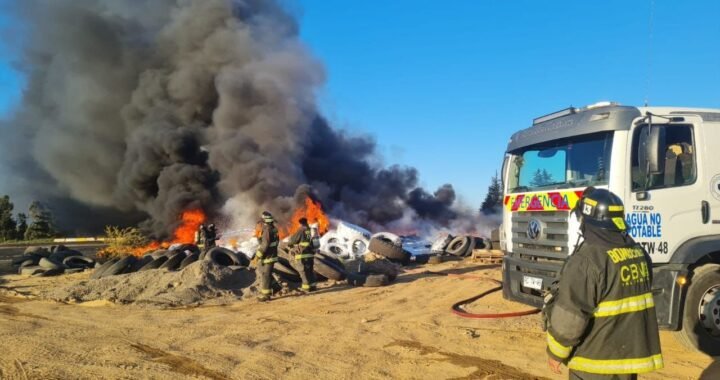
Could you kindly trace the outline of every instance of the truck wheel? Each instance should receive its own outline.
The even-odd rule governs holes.
[[[682,329],[676,333],[678,340],[689,348],[699,350],[711,356],[720,356],[720,265],[706,265],[695,269],[686,297],[682,320]]]

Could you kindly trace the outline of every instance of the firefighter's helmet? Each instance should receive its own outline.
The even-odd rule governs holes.
[[[308,222],[307,218],[303,217],[298,220],[298,221],[300,225],[304,226],[308,226]]]
[[[576,205],[573,211],[578,215],[583,223],[608,230],[617,231],[626,231],[624,207],[622,200],[615,194],[605,189],[588,188],[583,193],[583,195]]]
[[[270,223],[274,222],[274,219],[271,213],[267,211],[263,211],[261,215],[262,219],[265,223]]]

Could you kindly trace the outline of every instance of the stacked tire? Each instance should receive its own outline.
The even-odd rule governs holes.
[[[199,260],[211,261],[218,265],[233,268],[247,268],[250,263],[248,257],[241,253],[236,253],[226,248],[220,247],[215,247],[206,252],[201,252],[197,246],[191,244],[175,245],[172,250],[157,250],[141,257],[129,256],[110,259],[96,269],[90,277],[94,279],[129,273],[160,269],[167,271],[180,271],[189,265]]]
[[[402,242],[398,236],[387,233],[382,234],[377,234],[370,240],[369,247],[369,251],[370,251],[386,258],[391,261],[399,263],[403,265],[408,265],[411,260],[411,255],[403,249]]]
[[[95,260],[84,256],[81,252],[60,245],[48,248],[44,247],[28,247],[22,256],[13,260],[12,264],[17,270],[19,274],[37,276],[52,276],[67,273],[73,273],[82,271],[95,267]]]

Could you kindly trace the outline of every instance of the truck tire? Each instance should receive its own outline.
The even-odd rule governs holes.
[[[37,264],[42,256],[35,254],[26,254],[28,255],[23,254],[25,255],[16,258],[12,260],[12,266],[20,266],[20,265],[28,260],[31,260],[35,262],[34,266],[35,265]]]
[[[689,348],[701,351],[711,356],[720,356],[720,265],[714,264],[708,264],[695,269],[686,295],[682,318],[682,329],[675,333],[677,339]]]
[[[283,279],[288,282],[301,283],[301,278],[296,270],[292,267],[288,261],[282,258],[278,258],[278,260],[273,266],[273,273],[279,276]]]
[[[400,246],[402,246],[402,239],[397,235],[392,233],[386,232],[381,232],[379,233],[373,234],[371,238],[379,238],[390,242],[395,245]]]
[[[150,254],[153,259],[156,259],[160,257],[165,256],[168,251],[168,250],[163,249],[159,249],[159,250],[154,251],[151,253]]]
[[[139,257],[133,265],[129,272],[136,272],[140,270],[143,267],[154,260],[152,256],[150,254],[146,254],[140,258]]]
[[[91,279],[94,279],[101,278],[102,274],[108,269],[115,263],[120,260],[116,258],[115,259],[111,259],[102,264],[93,271],[93,272],[90,276]]]
[[[313,267],[314,272],[319,275],[327,279],[338,281],[342,281],[346,278],[346,274],[345,270],[343,266],[338,266],[333,262],[320,257],[315,256]]]
[[[199,254],[193,253],[183,259],[180,263],[178,267],[178,270],[182,270],[189,265],[199,260]]]
[[[49,258],[44,258],[44,257],[39,260],[39,266],[45,269],[56,269],[65,267],[61,263],[56,261]]]
[[[241,265],[240,260],[236,254],[230,250],[226,248],[220,247],[214,247],[207,252],[204,260],[212,261],[217,264],[223,266],[237,265]]]
[[[173,271],[177,270],[180,264],[187,256],[186,251],[174,251],[174,253],[169,257],[167,261],[160,266],[159,269],[165,269],[169,271]]]
[[[100,275],[100,279],[101,278],[127,273],[126,272],[138,259],[134,256],[127,256],[122,258],[116,262]]]
[[[28,266],[19,268],[18,273],[21,275],[26,275],[31,276],[44,271],[46,269],[39,267],[41,266],[34,265],[36,266]]]
[[[342,260],[341,261],[338,257],[320,252],[318,252],[314,255],[318,258],[321,258],[332,263],[337,267],[345,269],[345,266]]]
[[[63,264],[69,268],[91,268],[94,266],[95,262],[93,259],[82,256],[71,256],[63,259]]]
[[[194,244],[183,244],[173,250],[176,251],[181,252],[188,251],[191,253],[197,253],[199,256],[201,252],[198,246]]]
[[[153,269],[157,269],[169,259],[167,257],[163,255],[155,259],[142,267],[138,270],[138,272],[145,271]]]
[[[380,238],[374,238],[370,240],[369,251],[373,252],[386,258],[392,261],[399,262],[405,264],[409,263],[410,257],[407,252],[403,250],[401,246],[395,245],[388,241],[384,240]]]
[[[448,245],[446,249],[446,252],[451,255],[460,257],[465,256],[472,242],[472,238],[465,236],[460,236],[453,239]]]

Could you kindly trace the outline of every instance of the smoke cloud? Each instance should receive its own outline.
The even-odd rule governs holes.
[[[225,214],[237,223],[251,224],[265,208],[281,218],[289,216],[299,199],[309,195],[321,200],[332,216],[368,226],[390,226],[407,217],[409,209],[413,219],[447,227],[465,214],[454,207],[456,195],[450,184],[431,193],[419,187],[415,168],[378,165],[376,145],[372,137],[352,135],[332,128],[317,110],[316,91],[324,83],[324,69],[298,38],[298,23],[277,2],[266,0],[85,0],[63,1],[17,1],[12,8],[27,30],[18,64],[29,82],[20,106],[9,120],[0,123],[3,136],[0,147],[3,169],[17,179],[7,186],[11,192],[53,202],[71,217],[73,207],[84,216],[95,210],[98,221],[147,219],[142,225],[157,237],[167,236],[175,227],[180,213],[187,208],[202,208],[213,216]],[[67,217],[60,223],[85,224]]]

